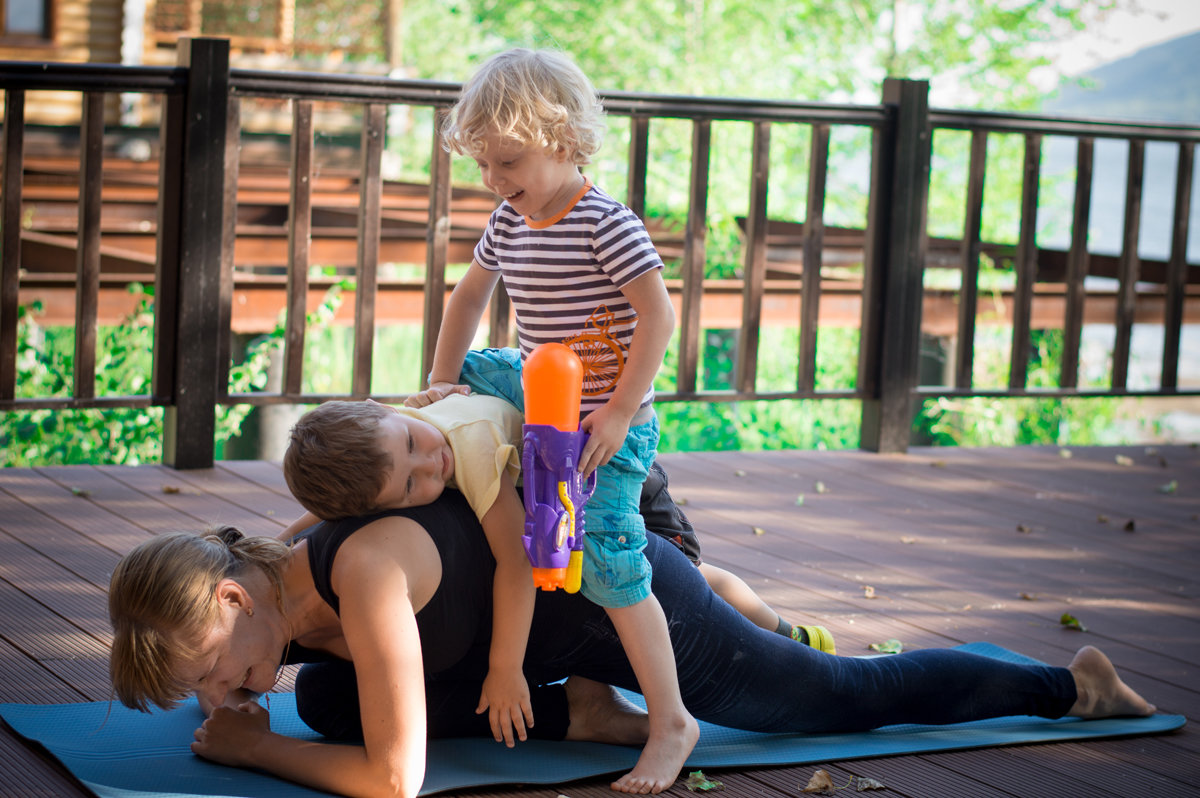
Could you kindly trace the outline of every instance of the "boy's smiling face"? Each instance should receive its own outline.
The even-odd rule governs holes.
[[[443,434],[427,422],[395,412],[387,415],[380,421],[378,434],[381,447],[390,454],[394,465],[384,481],[384,486],[376,500],[377,507],[384,509],[396,509],[430,504],[439,497],[454,474],[454,455]]]
[[[484,150],[475,157],[485,186],[506,201],[518,212],[535,221],[547,219],[562,211],[585,182],[577,166],[568,158],[567,153],[535,145],[526,145],[493,133],[483,137]]]

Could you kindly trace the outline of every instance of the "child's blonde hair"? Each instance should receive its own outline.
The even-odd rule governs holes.
[[[473,157],[481,155],[486,147],[483,137],[494,134],[525,146],[541,146],[556,151],[560,149],[577,165],[587,164],[600,147],[604,130],[604,111],[594,87],[577,65],[563,53],[547,50],[531,50],[518,48],[492,56],[464,86],[460,99],[452,110],[444,134],[444,144],[448,150]]]

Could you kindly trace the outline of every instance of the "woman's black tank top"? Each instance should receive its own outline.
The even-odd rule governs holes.
[[[441,559],[442,580],[434,594],[416,616],[420,634],[425,673],[430,675],[446,670],[461,660],[470,650],[480,648],[486,652],[490,639],[492,608],[492,586],[495,562],[480,523],[463,496],[456,491],[447,490],[431,505],[382,512],[370,516],[320,523],[299,534],[308,540],[308,557],[317,591],[335,612],[340,612],[340,602],[331,585],[332,567],[339,548],[358,529],[380,518],[394,516],[409,518],[422,526],[434,541]],[[289,661],[310,661],[327,657],[304,657],[297,651],[298,657],[289,656]]]

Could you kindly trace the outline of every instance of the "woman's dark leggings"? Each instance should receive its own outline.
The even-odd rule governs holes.
[[[645,551],[654,569],[653,590],[667,617],[683,701],[695,718],[724,726],[759,732],[828,732],[865,730],[898,723],[943,724],[1010,715],[1063,716],[1077,700],[1073,677],[1066,668],[1014,664],[955,650],[929,649],[867,659],[831,656],[752,624],[712,592],[694,565],[675,547],[652,534]],[[530,685],[546,685],[533,692],[536,737],[561,738],[568,726],[567,706],[561,687],[550,684],[573,674],[636,691],[638,685],[616,634],[604,611],[576,594],[539,592],[526,657],[526,675]],[[318,731],[334,737],[359,737],[358,702],[352,665],[346,662],[304,666],[297,680],[297,700],[301,718]],[[431,736],[490,736],[486,717],[475,714],[487,661],[461,664],[460,673],[437,674],[426,681]]]

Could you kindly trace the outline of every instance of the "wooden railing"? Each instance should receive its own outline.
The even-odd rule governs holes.
[[[692,143],[689,199],[677,280],[670,284],[680,309],[676,382],[658,401],[851,398],[862,403],[862,447],[879,451],[903,451],[909,442],[916,398],[947,395],[1059,396],[1200,395],[1200,387],[1179,386],[1180,335],[1186,318],[1200,318],[1200,275],[1186,258],[1194,152],[1200,128],[929,110],[927,82],[888,78],[879,105],[867,106],[611,93],[603,95],[608,114],[629,119],[627,204],[645,216],[650,124],[665,118],[690,122]],[[372,351],[377,326],[384,187],[381,171],[388,107],[432,108],[434,127],[457,96],[457,84],[230,69],[228,42],[209,38],[181,41],[177,68],[157,68],[0,62],[0,85],[5,93],[3,181],[0,198],[0,409],[164,406],[164,462],[179,468],[207,467],[213,460],[214,409],[221,404],[308,404],[333,397],[302,391],[311,259],[315,104],[341,103],[362,109],[357,180],[353,372],[348,397],[404,398],[372,391]],[[94,395],[99,288],[105,265],[100,218],[105,96],[117,93],[162,96],[153,269],[155,320],[153,380],[145,396]],[[16,396],[16,324],[20,290],[39,270],[23,260],[23,249],[46,243],[23,230],[24,112],[27,93],[41,89],[80,91],[83,96],[75,256],[75,379],[70,397]],[[292,118],[282,385],[277,391],[230,393],[229,380],[239,180],[240,106],[246,98],[291,100]],[[704,279],[713,122],[747,122],[754,127],[741,279],[734,283],[742,305],[732,388],[718,391],[699,388],[701,307],[731,283]],[[817,337],[824,295],[847,293],[846,284],[822,282],[822,258],[846,240],[848,231],[825,230],[825,201],[831,132],[842,125],[870,132],[870,184],[865,226],[851,235],[861,254],[861,279],[852,289],[861,302],[857,379],[849,389],[819,390],[816,384]],[[1010,297],[1013,335],[1008,387],[977,388],[972,383],[980,253],[1003,259],[980,235],[988,136],[999,132],[1024,136],[1025,159],[1019,240],[1012,254],[1017,280]],[[770,255],[780,247],[779,222],[767,220],[772,130],[783,124],[808,126],[809,154],[806,216],[794,229],[802,280],[768,280]],[[445,299],[452,238],[450,159],[433,130],[424,227],[423,346],[419,375],[427,374]],[[1102,136],[1130,141],[1123,252],[1115,261],[1089,253],[1087,237],[1093,142]],[[954,377],[947,386],[917,384],[923,304],[931,295],[922,282],[933,255],[960,265]],[[1036,242],[1040,147],[1047,134],[1079,140],[1072,243],[1065,255],[1039,249]],[[1170,258],[1142,272],[1138,252],[1142,161],[1146,141],[1171,141],[1179,150]],[[942,242],[926,234],[933,131],[970,130],[971,151],[962,241]],[[1117,277],[1111,383],[1104,387],[1078,388],[1079,346],[1089,274],[1103,273],[1106,263]],[[766,392],[756,387],[765,299],[783,290],[798,296],[800,336],[794,388]],[[1031,389],[1026,386],[1035,289],[1048,282],[1063,286],[1065,351],[1059,387]],[[1145,303],[1161,305],[1164,335],[1161,385],[1133,390],[1127,380],[1134,313]],[[490,313],[489,342],[507,345],[511,313],[502,291]]]

